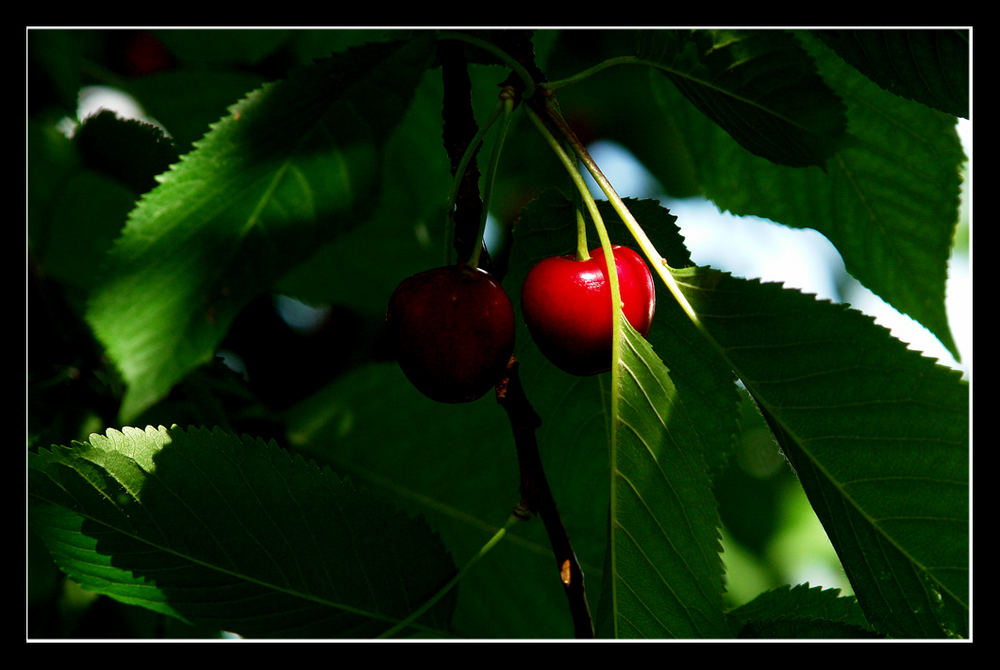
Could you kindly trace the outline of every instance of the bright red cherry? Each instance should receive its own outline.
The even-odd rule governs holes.
[[[610,370],[612,338],[611,319],[612,307],[604,253],[600,247],[591,251],[591,259],[580,261],[573,254],[547,258],[535,265],[527,275],[522,288],[522,310],[531,335],[541,351],[557,366],[569,373],[584,376]],[[635,330],[644,336],[648,335],[655,308],[655,290],[652,276],[641,256],[632,249],[614,244],[612,250],[617,270],[623,313]]]
[[[440,402],[455,403],[475,400],[495,385],[503,375],[513,350],[515,325],[513,308],[506,293],[498,281],[486,271],[458,263],[422,272],[401,281],[390,298],[386,315],[388,331],[397,361],[408,379],[425,395]]]

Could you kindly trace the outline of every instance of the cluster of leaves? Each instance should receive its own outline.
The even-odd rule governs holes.
[[[104,33],[44,31],[29,33],[29,55],[49,96],[29,118],[30,377],[29,466],[30,529],[52,562],[84,588],[198,627],[258,637],[564,637],[572,633],[562,590],[541,524],[519,523],[482,558],[479,554],[517,503],[518,466],[506,419],[490,398],[462,406],[436,405],[413,390],[379,346],[380,322],[388,295],[402,277],[442,263],[450,168],[442,142],[442,85],[437,45],[461,37],[430,32],[166,31],[158,35],[168,68],[117,80],[168,131],[102,114],[86,119],[71,140],[57,131],[53,110],[73,99]],[[607,637],[968,637],[968,388],[959,375],[912,351],[857,311],[782,287],[692,266],[674,217],[656,200],[627,200],[629,210],[655,245],[696,320],[663,290],[648,342],[619,322],[624,344],[611,375],[576,380],[549,366],[521,327],[516,350],[526,391],[542,421],[537,440],[562,516],[586,573],[597,635]],[[611,138],[632,149],[672,196],[705,195],[722,209],[818,230],[835,243],[852,275],[954,348],[943,306],[946,267],[957,217],[962,156],[954,119],[968,114],[968,34],[946,31],[691,31],[535,31],[533,56],[555,82],[562,109],[579,134]],[[744,400],[750,400],[797,476],[850,578],[856,598],[802,585],[771,590],[740,608],[726,610],[715,485],[732,455]],[[490,205],[499,220],[512,224],[509,245],[492,253],[515,307],[522,277],[536,260],[575,248],[574,204],[560,191],[566,174],[528,122],[514,124]],[[486,118],[511,70],[493,46],[511,43],[501,34],[479,34],[466,50],[476,118]],[[335,308],[326,329],[303,340],[249,316],[274,292]],[[630,242],[611,205],[600,203],[613,241]],[[246,379],[216,362],[224,349],[245,357]],[[597,65],[585,80],[568,76]]]

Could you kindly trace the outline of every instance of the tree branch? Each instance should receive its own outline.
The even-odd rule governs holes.
[[[522,506],[540,517],[546,529],[555,557],[557,569],[569,603],[576,638],[594,638],[594,632],[585,592],[583,573],[559,514],[545,475],[540,457],[535,433],[541,423],[541,419],[529,402],[520,381],[519,372],[519,362],[512,356],[508,364],[507,376],[496,386],[497,403],[507,412],[514,438],[519,462]]]

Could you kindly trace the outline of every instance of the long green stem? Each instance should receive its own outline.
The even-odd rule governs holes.
[[[454,223],[452,217],[455,204],[464,176],[469,164],[475,155],[486,134],[496,122],[503,111],[503,102],[499,101],[490,118],[478,130],[467,146],[456,168],[446,202],[446,222],[447,240],[446,249],[451,249],[454,236]]]
[[[604,227],[602,218],[595,201],[589,190],[572,157],[566,152],[558,141],[551,133],[544,123],[532,109],[528,106],[528,114],[532,121],[555,154],[558,159],[566,169],[598,230]]]
[[[495,179],[503,147],[510,125],[513,108],[513,91],[505,88],[498,104],[498,113],[502,113],[503,119],[493,148],[484,186],[484,197],[478,232],[468,264],[477,268],[483,247],[483,241]],[[496,115],[492,118],[495,122]]]
[[[577,260],[582,261],[589,260],[590,256],[588,246],[586,230],[586,222],[581,210],[578,206],[576,209],[577,227],[577,247],[576,256]]]
[[[580,81],[602,70],[615,66],[625,64],[643,64],[644,62],[634,56],[620,56],[614,58],[608,59],[569,77],[559,80],[545,82],[543,85],[546,90],[553,91]]]
[[[497,544],[502,540],[510,528],[521,519],[515,514],[511,514],[503,525],[484,545],[475,555],[471,557],[461,569],[437,592],[420,607],[390,629],[382,634],[380,638],[390,638],[413,623],[430,609],[461,581],[464,576]]]
[[[685,312],[694,323],[701,328],[700,319],[678,286],[665,259],[661,256],[601,170],[554,106],[550,104],[547,107],[549,117],[570,143],[577,156],[594,179],[640,247],[655,270]]]

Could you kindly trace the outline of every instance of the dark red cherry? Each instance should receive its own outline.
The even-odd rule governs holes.
[[[388,331],[397,361],[408,379],[425,395],[437,401],[449,403],[467,402],[479,398],[497,383],[505,372],[514,344],[514,315],[510,300],[499,282],[486,271],[461,264],[436,268],[412,276],[400,282],[390,298],[386,315]]]

